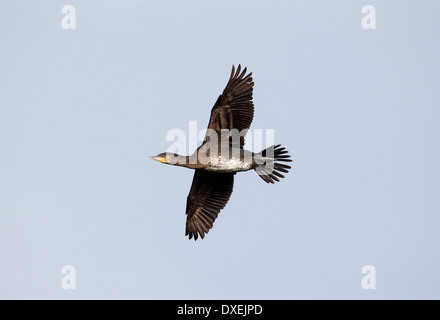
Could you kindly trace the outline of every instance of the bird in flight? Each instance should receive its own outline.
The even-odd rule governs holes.
[[[254,114],[252,72],[246,75],[247,67],[242,72],[239,64],[236,70],[234,65],[228,82],[212,109],[207,131],[203,143],[191,156],[184,156],[169,152],[165,152],[148,158],[167,164],[195,169],[193,180],[187,200],[186,209],[187,218],[185,235],[197,241],[199,235],[203,239],[212,227],[219,213],[226,205],[229,200],[233,190],[234,176],[237,172],[253,170],[267,183],[275,183],[287,173],[291,166],[280,162],[292,162],[287,150],[279,145],[272,146],[258,153],[252,152],[244,149],[245,135],[251,124]]]

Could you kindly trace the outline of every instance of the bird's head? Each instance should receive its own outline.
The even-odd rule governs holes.
[[[161,153],[156,156],[152,156],[148,157],[148,159],[153,160],[159,161],[159,162],[167,164],[174,164],[177,162],[176,159],[178,156],[178,155],[174,153],[164,152],[165,153]]]

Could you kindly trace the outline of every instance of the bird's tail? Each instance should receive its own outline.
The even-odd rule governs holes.
[[[291,166],[284,164],[278,162],[291,162],[290,156],[285,148],[280,145],[276,145],[268,148],[255,155],[255,160],[256,164],[255,170],[260,177],[267,183],[274,183],[280,181],[279,178],[284,178],[284,175],[281,173],[287,173]]]

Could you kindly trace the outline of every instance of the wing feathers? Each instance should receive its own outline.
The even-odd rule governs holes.
[[[219,137],[221,133],[221,129],[227,129],[229,130],[236,129],[240,132],[249,128],[252,122],[254,114],[254,106],[252,101],[253,97],[253,89],[254,83],[252,77],[252,73],[246,74],[248,68],[244,68],[241,72],[241,65],[238,65],[238,67],[235,71],[235,66],[232,67],[231,75],[227,84],[221,95],[220,95],[211,111],[211,117],[208,125],[208,129],[212,129],[216,131]],[[244,143],[244,139],[242,139],[242,144]],[[207,139],[205,136],[205,143]]]
[[[187,200],[187,210],[186,235],[197,240],[199,235],[203,239],[205,235],[211,228],[220,211],[228,202],[233,189],[233,173],[228,174],[211,172],[200,170],[196,170],[194,176],[192,185]]]

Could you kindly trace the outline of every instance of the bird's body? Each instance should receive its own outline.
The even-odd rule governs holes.
[[[205,170],[210,171],[222,173],[226,173],[246,171],[253,169],[252,162],[245,160],[247,159],[236,157],[237,158],[232,158],[220,156],[215,158]]]
[[[278,145],[272,146],[258,153],[243,149],[246,133],[253,119],[254,107],[252,100],[253,81],[251,72],[246,76],[246,67],[240,74],[241,66],[239,65],[236,72],[233,65],[231,76],[223,92],[219,97],[211,111],[211,115],[206,136],[201,146],[190,156],[184,156],[171,153],[162,153],[155,157],[150,158],[167,164],[180,166],[196,170],[194,176],[187,202],[186,212],[187,214],[186,235],[197,240],[199,234],[202,238],[209,232],[219,212],[227,204],[233,189],[234,176],[237,172],[255,170],[266,183],[273,183],[284,177],[280,172],[287,173],[291,167],[279,162],[290,162],[290,156],[285,149]]]

